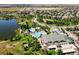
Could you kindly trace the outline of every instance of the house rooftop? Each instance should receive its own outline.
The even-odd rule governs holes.
[[[29,31],[31,32],[35,32],[35,28],[30,28]]]
[[[60,49],[64,52],[63,53],[75,52],[76,51],[76,47],[72,44],[68,44],[64,45],[61,45],[62,48]]]

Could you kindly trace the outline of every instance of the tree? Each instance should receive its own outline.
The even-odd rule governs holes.
[[[28,29],[32,27],[33,25],[33,23],[30,19],[27,25]]]
[[[65,31],[62,27],[61,29],[63,32],[64,34],[65,32]]]
[[[62,55],[63,53],[61,49],[58,49],[57,51],[57,55]]]
[[[47,50],[41,49],[39,50],[41,51],[39,51],[41,55],[47,55]]]
[[[38,43],[40,42],[35,42],[33,48],[37,51],[41,48],[40,44]]]

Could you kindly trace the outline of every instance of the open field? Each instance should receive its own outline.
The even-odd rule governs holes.
[[[22,46],[23,41],[22,43],[22,41],[13,42],[7,41],[4,41],[0,42],[0,53],[1,55],[10,54],[15,54],[15,55],[19,54],[23,54],[24,52],[23,53],[24,50]]]
[[[11,11],[9,12],[14,11],[19,11],[25,7],[11,7],[9,8],[0,8],[0,11],[9,11],[7,12]]]

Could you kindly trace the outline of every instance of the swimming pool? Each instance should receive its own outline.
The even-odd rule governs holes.
[[[32,34],[34,35],[33,36],[37,38],[38,38],[44,33],[40,32],[36,32]]]

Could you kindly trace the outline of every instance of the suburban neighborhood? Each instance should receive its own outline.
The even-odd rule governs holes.
[[[6,6],[4,5],[0,5],[0,55],[79,55],[79,5],[46,5],[48,4],[44,5],[40,4],[36,5],[30,4],[32,5],[23,4],[25,5],[10,5]]]

